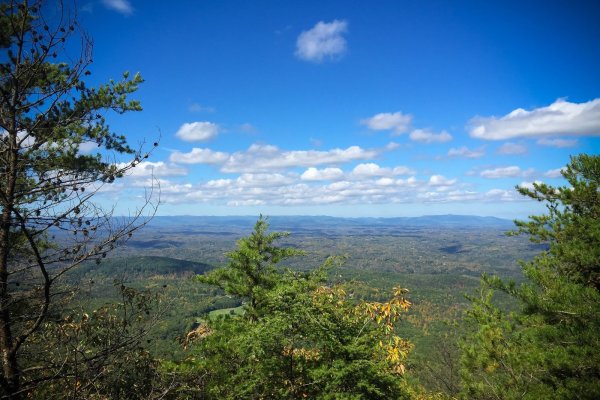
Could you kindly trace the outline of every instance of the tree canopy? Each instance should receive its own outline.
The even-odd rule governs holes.
[[[277,247],[274,241],[286,235],[281,233],[267,233],[268,222],[261,218],[250,236],[239,241],[237,250],[230,253],[228,266],[199,277],[200,281],[218,285],[231,295],[240,296],[245,302],[245,313],[206,319],[193,333],[194,339],[190,344],[193,355],[177,369],[203,379],[200,385],[181,388],[181,392],[198,390],[208,399],[240,398],[389,399],[408,398],[408,392],[404,378],[405,362],[412,345],[395,334],[395,324],[410,306],[404,289],[395,289],[389,301],[383,303],[356,301],[343,285],[327,284],[327,272],[337,260],[332,259],[324,266],[308,273],[290,271],[276,264],[290,256],[299,254],[294,250]]]
[[[600,156],[583,154],[572,158],[570,163],[562,172],[569,186],[554,187],[536,182],[532,188],[517,188],[524,195],[546,204],[548,214],[531,217],[529,221],[518,221],[516,234],[527,234],[535,243],[547,243],[548,249],[531,261],[521,263],[527,282],[518,285],[514,282],[506,282],[497,277],[484,277],[481,297],[474,298],[470,318],[475,327],[475,332],[462,343],[464,394],[467,398],[496,399],[528,398],[593,399],[600,397],[600,294],[599,290],[600,244]],[[508,312],[493,304],[493,290],[505,292],[519,303],[519,311]]]

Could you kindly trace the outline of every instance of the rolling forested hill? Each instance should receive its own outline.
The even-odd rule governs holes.
[[[479,286],[479,276],[484,272],[500,272],[519,278],[517,259],[529,259],[540,250],[523,238],[507,237],[505,233],[514,226],[511,221],[494,218],[450,215],[392,219],[364,218],[351,219],[324,217],[274,217],[269,219],[273,231],[287,231],[291,235],[281,241],[280,246],[302,249],[306,255],[291,258],[285,266],[298,270],[311,270],[323,263],[328,256],[339,255],[345,258],[344,265],[332,271],[331,280],[350,282],[355,298],[378,300],[385,298],[395,285],[408,288],[413,305],[410,315],[401,325],[404,336],[416,343],[410,367],[421,375],[422,381],[435,387],[436,379],[430,379],[433,370],[442,372],[447,366],[437,364],[441,352],[456,356],[456,348],[439,348],[440,338],[447,334],[460,335],[460,330],[448,329],[449,325],[459,320],[468,303],[464,294],[474,292]],[[176,360],[186,356],[181,344],[182,338],[213,310],[228,310],[241,304],[240,300],[226,295],[220,290],[194,281],[193,277],[225,263],[225,253],[234,249],[237,240],[250,232],[256,217],[156,217],[123,247],[118,248],[99,264],[91,263],[73,271],[68,278],[80,287],[79,304],[86,309],[119,300],[117,286],[122,284],[157,293],[165,299],[160,321],[151,331],[153,353]]]

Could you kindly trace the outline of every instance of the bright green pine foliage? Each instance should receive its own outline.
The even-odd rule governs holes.
[[[229,266],[199,278],[204,282],[212,282],[246,301],[244,315],[214,316],[187,336],[192,356],[183,363],[170,366],[171,373],[175,372],[187,379],[187,385],[180,386],[174,396],[194,398],[223,399],[384,399],[409,398],[404,373],[404,363],[411,345],[394,334],[395,323],[410,305],[405,296],[406,290],[396,289],[390,301],[382,303],[353,302],[351,297],[341,285],[326,285],[327,270],[337,261],[331,260],[322,267],[310,273],[293,272],[275,266],[277,262],[298,252],[276,247],[273,242],[283,234],[266,234],[267,222],[261,218],[257,223],[251,236],[238,242],[238,250],[231,253]]]
[[[481,297],[474,300],[469,319],[477,326],[474,334],[462,343],[463,396],[472,399],[600,399],[600,226],[600,156],[580,155],[573,158],[562,174],[570,185],[556,188],[543,184],[534,184],[534,189],[519,188],[520,193],[547,204],[548,214],[533,217],[527,222],[517,222],[518,231],[513,234],[527,233],[535,243],[548,243],[549,249],[530,262],[521,264],[528,281],[521,285],[503,281],[497,277],[483,277]],[[508,313],[493,304],[493,290],[501,290],[520,302],[520,312]]]
[[[257,222],[251,235],[238,241],[236,251],[228,253],[229,263],[227,268],[218,269],[198,278],[202,282],[219,286],[229,294],[245,299],[248,303],[245,309],[251,319],[257,319],[266,300],[266,294],[276,286],[279,276],[276,266],[282,259],[303,254],[295,249],[277,247],[274,243],[288,234],[281,232],[267,233],[268,225],[267,221],[261,217]]]

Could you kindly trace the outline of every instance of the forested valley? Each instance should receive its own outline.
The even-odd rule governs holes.
[[[122,218],[93,201],[105,186],[119,180],[152,154],[159,141],[130,147],[125,137],[111,131],[102,111],[140,112],[141,104],[129,98],[144,80],[137,73],[92,89],[84,83],[92,60],[85,39],[81,58],[69,64],[53,62],[65,42],[80,29],[75,20],[64,19],[50,28],[40,16],[40,3],[13,1],[0,4],[1,81],[0,140],[0,397],[8,399],[555,399],[600,399],[600,156],[576,154],[561,172],[568,185],[557,187],[535,182],[531,188],[517,187],[522,196],[546,205],[546,213],[515,222],[498,218],[450,215],[403,218],[347,218],[292,216],[204,217],[155,216],[161,204],[149,189],[141,208]],[[81,143],[91,143],[114,155],[129,157],[129,162],[117,163],[105,155],[79,153]]]

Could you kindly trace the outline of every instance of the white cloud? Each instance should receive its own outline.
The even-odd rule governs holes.
[[[233,153],[221,167],[221,172],[232,172],[265,171],[298,167],[308,167],[326,164],[340,164],[357,160],[370,159],[375,157],[380,154],[383,150],[379,149],[363,149],[358,146],[351,146],[345,149],[341,149],[337,148],[325,151],[311,150],[281,151],[276,146],[266,145],[253,145],[245,152],[239,152]]]
[[[344,174],[342,170],[338,168],[330,168],[318,169],[313,167],[309,167],[301,176],[300,179],[307,181],[337,180],[343,178]]]
[[[498,148],[497,153],[497,154],[508,155],[516,155],[523,154],[527,153],[527,148],[524,146],[519,144],[508,142],[502,145],[502,146]]]
[[[321,21],[317,23],[314,27],[301,33],[297,39],[295,55],[299,58],[308,61],[317,62],[321,62],[325,59],[335,59],[341,57],[346,51],[347,47],[346,40],[342,35],[347,32],[347,21],[335,20],[329,23]]]
[[[212,180],[208,181],[205,185],[210,188],[224,188],[229,186],[232,184],[233,180],[229,179],[215,179],[217,180]]]
[[[250,173],[246,173],[239,176],[236,180],[236,184],[240,187],[270,187],[277,186],[288,185],[294,182],[294,179],[291,177],[276,173],[271,174],[269,173],[262,173],[254,174]]]
[[[374,163],[363,163],[357,165],[353,170],[351,174],[352,178],[357,179],[361,179],[375,177],[387,177],[399,175],[410,175],[415,173],[415,171],[407,167],[403,166],[399,166],[392,169],[390,168],[383,168],[378,165]]]
[[[102,0],[102,1],[105,6],[106,7],[110,9],[118,12],[125,15],[129,15],[133,13],[133,8],[129,1],[127,0]]]
[[[378,179],[374,182],[376,185],[383,186],[388,186],[395,185],[396,183],[395,179],[384,177]]]
[[[548,106],[535,109],[529,111],[519,108],[502,117],[477,117],[469,120],[469,132],[472,137],[489,140],[501,140],[519,137],[535,137],[549,135],[587,135],[596,136],[600,135],[600,98],[583,103],[571,103],[561,98]]]
[[[480,176],[485,178],[492,179],[497,179],[515,177],[519,177],[528,176],[534,173],[533,169],[522,170],[519,166],[509,166],[507,167],[503,167],[492,169],[487,169],[480,172]]]
[[[448,156],[453,157],[477,158],[481,158],[485,155],[485,151],[482,147],[473,150],[469,150],[466,146],[463,146],[458,148],[451,148],[448,152]]]
[[[393,175],[410,175],[415,174],[415,171],[412,169],[408,167],[402,166],[398,166],[393,169],[392,172]]]
[[[211,122],[202,121],[202,122],[183,123],[179,129],[176,133],[176,136],[185,141],[193,142],[194,141],[205,141],[213,138],[217,136],[220,130],[218,125]]]
[[[135,177],[147,177],[182,176],[187,175],[188,171],[184,168],[179,166],[167,164],[162,161],[154,162],[146,161],[142,161],[133,168],[128,171],[128,176]],[[123,168],[128,165],[124,163],[120,163],[116,165],[119,168]]]
[[[551,147],[561,148],[574,147],[578,144],[578,140],[576,139],[566,139],[556,138],[552,139],[548,138],[540,138],[536,143],[540,145]]]
[[[536,181],[532,182],[522,182],[517,186],[531,190],[534,190],[534,183],[536,184],[540,184],[543,182],[539,181]]]
[[[383,168],[378,165],[374,163],[365,163],[363,164],[359,164],[354,168],[349,176],[355,179],[362,179],[380,177],[389,177],[399,175],[411,175],[416,172],[408,167],[400,166],[393,168]]]
[[[232,200],[226,203],[229,206],[237,207],[242,206],[258,206],[263,205],[266,203],[264,201],[256,199],[249,199],[245,200]]]
[[[560,168],[549,170],[544,173],[544,176],[548,178],[560,178],[562,177],[562,173],[560,173],[566,169],[567,168],[563,167],[561,168]]]
[[[362,125],[366,125],[369,129],[378,131],[379,130],[393,130],[395,134],[399,135],[405,132],[409,129],[413,116],[409,114],[404,114],[400,111],[393,113],[381,113],[374,115],[374,116],[360,121]]]
[[[161,196],[166,195],[180,195],[189,193],[193,189],[193,185],[188,183],[182,184],[175,183],[165,179],[149,178],[145,178],[143,179],[132,179],[127,182],[127,186],[139,187],[146,188],[155,187],[159,187]]]
[[[195,164],[206,164],[219,165],[221,172],[232,173],[266,172],[298,167],[312,167],[325,164],[341,164],[353,161],[371,159],[384,152],[388,148],[374,149],[364,149],[358,146],[351,146],[345,149],[337,148],[325,151],[309,150],[281,151],[277,146],[252,144],[247,151],[231,153],[218,152],[207,148],[194,148],[190,153],[173,152],[169,160],[176,163]]]
[[[29,132],[25,130],[21,130],[17,132],[17,138],[18,146],[22,148],[27,148],[33,146],[35,143],[35,137],[32,135],[28,133]],[[0,129],[0,139],[1,139],[8,136],[8,132],[4,129]]]
[[[425,143],[429,144],[434,143],[442,143],[447,142],[452,140],[452,136],[446,131],[441,131],[438,135],[426,129],[416,129],[411,132],[410,135],[411,140]]]
[[[212,165],[225,163],[224,162],[231,156],[227,153],[215,151],[207,148],[193,148],[191,152],[187,153],[182,153],[178,151],[174,152],[170,155],[170,161],[175,163],[194,164],[210,164]]]
[[[83,154],[90,154],[93,150],[98,149],[98,144],[95,142],[84,142],[79,145],[78,153]]]
[[[491,189],[480,196],[481,200],[489,202],[509,202],[523,200],[523,197],[518,194],[515,190],[497,189]]]
[[[358,177],[369,177],[389,175],[391,171],[385,168],[382,168],[378,165],[374,163],[364,163],[358,165],[353,169],[352,174]]]
[[[429,182],[428,182],[430,186],[449,186],[453,185],[458,181],[455,179],[448,179],[442,175],[432,175],[429,180]]]
[[[236,206],[250,205],[297,206],[323,205],[340,203],[349,205],[356,204],[444,203],[449,202],[484,202],[488,203],[523,200],[513,189],[493,189],[486,192],[478,192],[471,190],[464,190],[457,179],[449,179],[442,175],[432,175],[428,180],[418,180],[414,177],[403,179],[395,179],[390,176],[375,176],[363,179],[353,179],[350,173],[346,173],[349,179],[332,182],[328,181],[304,180],[300,174],[259,173],[255,174],[243,174],[233,179],[218,179],[195,185],[171,183],[167,181],[161,181],[161,186],[166,184],[167,192],[160,196],[164,202],[173,204],[182,203],[199,203]]]

